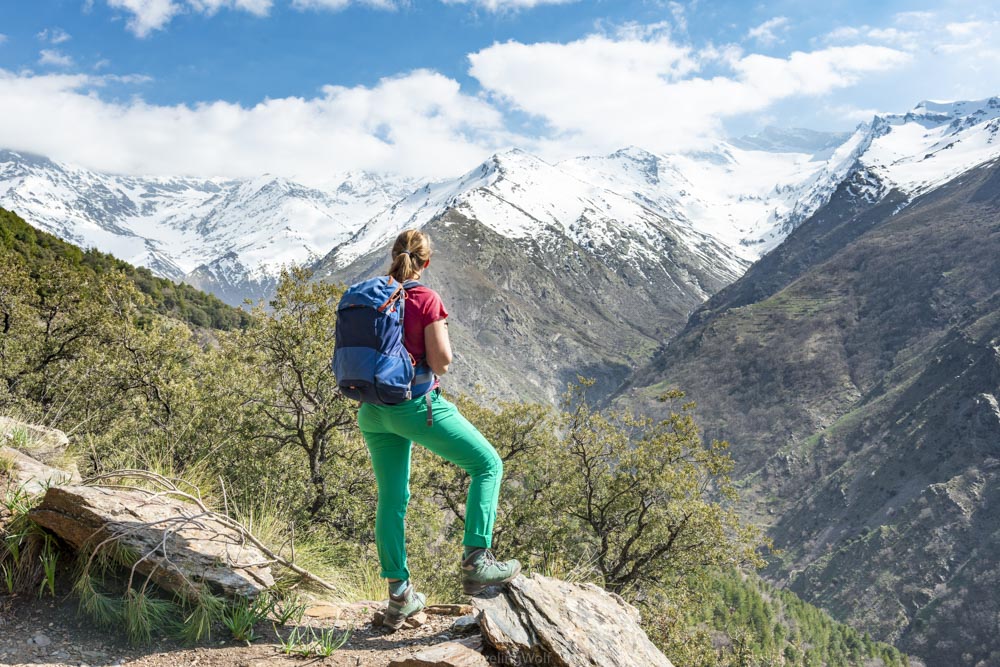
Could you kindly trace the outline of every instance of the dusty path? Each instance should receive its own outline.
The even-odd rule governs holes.
[[[371,607],[364,604],[351,605],[338,613],[324,614],[340,618],[305,618],[301,624],[319,628],[354,629],[348,643],[329,658],[307,658],[283,655],[270,624],[259,625],[256,632],[262,637],[250,646],[233,642],[224,628],[213,634],[212,641],[195,646],[186,646],[172,640],[162,640],[143,648],[130,647],[117,633],[97,628],[85,617],[78,615],[76,599],[70,595],[57,598],[11,597],[0,596],[0,666],[43,665],[62,667],[129,665],[148,667],[202,666],[220,667],[225,666],[242,667],[274,665],[384,666],[394,660],[413,654],[422,648],[454,637],[447,632],[455,618],[448,616],[428,615],[428,623],[422,627],[390,633],[371,625]],[[292,629],[280,629],[285,635]]]

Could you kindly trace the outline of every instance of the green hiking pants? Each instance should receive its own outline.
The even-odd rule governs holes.
[[[458,410],[436,390],[431,395],[433,423],[428,426],[426,397],[419,397],[398,405],[382,406],[364,403],[358,414],[359,426],[369,451],[377,483],[378,495],[375,529],[376,544],[381,566],[381,576],[390,579],[408,579],[405,540],[405,517],[410,495],[409,486],[411,443],[415,442],[467,471],[472,478],[467,497],[463,545],[490,548],[503,469],[502,461],[494,448]]]

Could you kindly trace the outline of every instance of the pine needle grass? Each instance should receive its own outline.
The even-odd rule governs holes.
[[[181,639],[190,644],[194,644],[204,640],[211,639],[211,633],[214,624],[222,619],[225,608],[225,601],[212,593],[207,588],[203,588],[195,599],[186,603],[185,614],[183,621],[178,633]]]
[[[93,577],[88,573],[82,573],[77,578],[72,591],[79,598],[79,609],[101,627],[110,628],[120,626],[124,618],[124,607],[125,601],[120,597],[105,594],[96,587]]]
[[[176,625],[177,606],[170,601],[153,597],[148,594],[146,590],[137,591],[130,589],[123,598],[122,611],[125,630],[130,643],[134,645],[150,645],[155,632],[158,636],[164,634]]]

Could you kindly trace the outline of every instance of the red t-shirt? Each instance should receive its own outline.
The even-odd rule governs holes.
[[[433,322],[447,318],[448,314],[439,295],[433,290],[425,286],[421,285],[407,290],[408,297],[405,303],[404,318],[404,346],[417,362],[423,361],[426,353],[424,334],[425,327]]]

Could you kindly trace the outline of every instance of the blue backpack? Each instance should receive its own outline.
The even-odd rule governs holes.
[[[351,286],[338,303],[334,353],[332,365],[339,389],[348,398],[378,405],[394,405],[429,393],[436,378],[424,360],[415,360],[403,346],[403,322],[407,290],[421,284],[415,280],[401,284],[390,276],[380,276]]]

